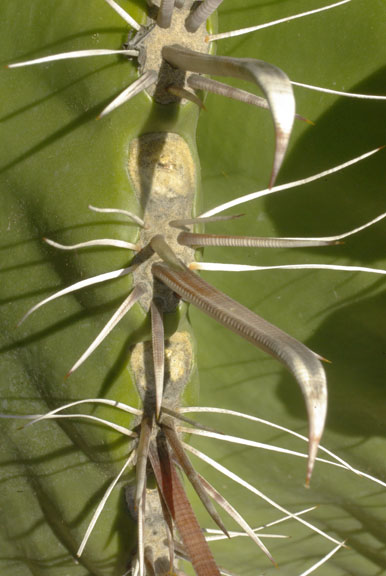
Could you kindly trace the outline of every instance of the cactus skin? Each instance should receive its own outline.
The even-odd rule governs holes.
[[[98,61],[65,63],[15,74],[2,70],[5,88],[2,115],[6,137],[2,158],[1,184],[3,207],[1,213],[2,263],[2,350],[2,411],[26,413],[41,412],[68,399],[102,394],[135,402],[124,360],[132,331],[138,336],[144,328],[140,313],[116,331],[90,364],[64,384],[62,379],[79,351],[85,348],[126,292],[128,281],[96,289],[46,310],[16,331],[16,322],[35,300],[72,280],[126,264],[125,254],[91,252],[70,257],[57,254],[41,244],[41,237],[55,235],[60,240],[81,241],[87,233],[111,230],[112,222],[94,228],[95,216],[87,214],[87,204],[112,205],[129,205],[124,168],[128,142],[143,129],[166,129],[169,121],[152,110],[144,97],[102,124],[92,121],[105,103],[135,75],[126,63],[102,64]],[[0,573],[4,575],[119,575],[124,571],[130,522],[121,506],[121,493],[114,494],[80,566],[73,563],[68,554],[74,553],[97,500],[126,452],[126,444],[114,434],[72,421],[60,426],[50,423],[19,432],[20,422],[3,422],[1,501],[2,505]],[[334,372],[329,372],[331,388],[329,445],[349,450],[350,462],[381,476],[382,470],[384,399],[382,366],[385,341],[378,322],[382,314],[381,283],[369,277],[337,278],[302,275],[246,280],[216,277],[216,284],[255,309],[334,361]],[[363,0],[323,18],[265,31],[247,41],[234,40],[218,48],[236,55],[255,56],[276,63],[297,79],[331,86],[338,78],[344,88],[373,93],[382,87],[382,31],[383,5],[375,1],[371,15]],[[256,362],[256,352],[192,312],[202,367],[202,403],[219,404],[218,396],[223,387],[231,394],[220,402],[250,411],[253,404],[260,414],[296,427],[304,414],[301,399],[270,360]],[[377,159],[328,185],[273,200],[250,210],[248,226],[263,234],[272,232],[268,214],[277,232],[287,235],[334,231],[383,211],[383,159]],[[228,108],[217,100],[199,126],[198,142],[204,177],[204,201],[208,207],[238,190],[255,189],[267,182],[273,144],[256,134],[256,113],[234,104]],[[384,104],[348,103],[309,93],[299,93],[298,110],[319,122],[315,128],[298,128],[282,179],[287,180],[323,168],[384,142]],[[103,45],[117,46],[124,40],[121,25],[105,6],[74,8],[77,2],[68,2],[62,7],[40,1],[3,0],[2,61],[10,61],[61,40],[54,50],[88,47],[91,33],[103,35]],[[351,552],[345,552],[326,569],[333,576],[346,572],[370,576],[386,565],[381,551],[384,496],[362,483],[358,497],[358,479],[319,469],[312,485],[312,502],[333,502],[318,513],[321,524],[342,536],[355,535],[350,538]],[[311,498],[302,488],[304,472],[298,461],[283,462],[259,455],[258,485],[300,507]],[[351,263],[358,257],[367,264],[382,266],[382,230],[377,228],[338,252]],[[236,25],[238,20],[260,21],[282,16],[283,2],[261,7],[252,2],[248,9],[235,11],[224,5],[223,29]],[[291,526],[294,542],[275,553],[283,574],[294,574],[304,569],[298,528]],[[249,547],[233,569],[244,574],[274,570]],[[230,448],[235,468],[256,476],[255,455],[238,455]],[[272,516],[255,502],[251,522],[262,523]],[[282,260],[288,256],[255,253],[247,263]],[[328,550],[316,537],[306,555],[318,557]],[[259,134],[270,134],[269,118],[259,114]],[[337,58],[333,41],[341,33],[344,44],[342,57]],[[122,238],[130,240],[131,228],[120,225]],[[119,532],[108,532],[118,513]],[[291,476],[288,486],[283,487],[277,479]],[[242,140],[234,137],[242,118]],[[309,8],[309,1],[297,3],[296,10]],[[221,563],[230,568],[225,546]],[[303,250],[298,260],[317,255]],[[186,126],[187,137],[193,140],[192,126]],[[218,367],[233,357],[232,366]],[[240,360],[252,373],[241,371]],[[111,369],[111,357],[120,361]],[[314,44],[320,63],[315,65]],[[341,30],[350,30],[349,39]]]

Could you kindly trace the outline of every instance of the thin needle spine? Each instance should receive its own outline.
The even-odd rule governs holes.
[[[386,275],[386,270],[366,267],[362,266],[350,266],[330,264],[300,264],[288,265],[266,266],[257,266],[233,264],[221,263],[208,263],[192,262],[189,267],[191,270],[214,271],[241,272],[276,270],[327,270],[347,272],[362,272],[381,275]]]
[[[317,569],[324,564],[341,548],[345,546],[345,541],[339,543],[336,547],[327,554],[320,560],[317,562],[310,568],[302,573],[300,576],[307,576],[312,573]]]
[[[150,70],[145,73],[117,96],[107,107],[105,107],[98,117],[100,119],[106,116],[128,101],[132,98],[148,88],[156,82],[157,78],[157,74],[154,70]]]
[[[208,456],[204,454],[195,448],[185,443],[183,443],[185,449],[226,476],[267,502],[275,508],[279,510],[322,536],[328,540],[332,541],[333,543],[341,545],[341,542],[332,537],[304,519],[300,516],[296,516],[281,506],[263,493],[234,473]]]
[[[207,39],[209,43],[210,42],[219,40],[238,36],[243,35],[283,23],[289,22],[289,21],[308,16],[324,11],[336,8],[337,7],[348,3],[352,0],[342,0],[338,2],[327,6],[301,13],[286,17],[270,22],[246,28],[218,34],[209,35]]]
[[[243,528],[244,532],[243,534],[250,537],[263,551],[275,566],[276,564],[269,551],[242,516],[239,513],[203,476],[198,474],[199,479],[211,497],[228,513],[239,526]],[[222,533],[220,537],[232,537],[233,532],[227,532],[226,534]]]
[[[109,486],[95,511],[91,521],[88,527],[85,535],[82,541],[76,554],[79,558],[83,553],[84,549],[92,532],[99,517],[102,512],[105,505],[107,501],[113,490],[126,470],[133,462],[135,456],[135,452],[133,451],[128,458],[119,473],[114,479]]]
[[[264,425],[286,433],[308,443],[309,441],[307,437],[288,428],[265,419],[246,413],[224,408],[212,407],[199,407],[182,407],[178,410],[181,414],[200,413],[211,413],[237,417],[243,419],[262,424]],[[347,462],[328,449],[324,446],[320,444],[319,449],[334,459],[339,467],[344,468],[359,476],[361,476],[386,488],[386,483],[375,477],[361,471],[353,467]]]
[[[373,95],[367,94],[353,93],[342,91],[335,90],[318,86],[302,83],[291,80],[292,85],[310,90],[328,94],[356,99],[370,100],[381,101],[386,101],[386,96],[382,95]]]
[[[141,26],[123,9],[121,7],[115,0],[105,0],[105,1],[109,6],[115,10],[120,17],[133,28],[138,31],[141,29]]]
[[[57,249],[67,251],[71,251],[85,248],[100,247],[110,247],[126,249],[127,250],[138,251],[138,246],[132,243],[116,239],[97,239],[71,245],[64,245],[47,238],[42,239],[49,245]]]
[[[113,315],[95,339],[68,372],[66,377],[68,377],[78,369],[96,349],[131,309],[134,305],[146,291],[145,285],[140,283],[141,284],[136,285],[130,295],[126,298]]]
[[[381,146],[334,167],[308,177],[277,186],[248,194],[225,203],[218,206],[201,214],[200,217],[209,217],[220,213],[228,209],[241,204],[263,197],[310,183],[316,181],[345,169],[362,161],[372,156],[382,150],[385,146]]]
[[[125,276],[131,274],[134,270],[136,266],[129,266],[129,267],[98,275],[78,282],[63,289],[48,297],[31,308],[23,317],[19,322],[18,326],[24,322],[29,316],[41,307],[54,300],[68,294],[71,294],[84,288]]]
[[[87,207],[92,211],[98,213],[102,213],[122,215],[126,217],[135,223],[142,228],[144,227],[144,222],[142,218],[131,212],[123,209],[109,208],[102,208],[91,205]]]
[[[114,55],[121,55],[137,57],[138,55],[138,50],[128,49],[120,50],[98,49],[93,50],[87,50],[73,51],[51,55],[30,60],[14,63],[7,66],[9,68],[14,68],[31,66],[63,60],[84,58]]]

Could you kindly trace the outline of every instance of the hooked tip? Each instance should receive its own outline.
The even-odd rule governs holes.
[[[308,125],[315,126],[316,124],[315,122],[299,114],[296,114],[296,118],[299,120],[304,122],[308,124]]]
[[[273,564],[274,568],[278,569],[279,567],[278,563],[276,561],[267,549],[263,550],[271,562]]]
[[[268,188],[269,190],[272,189],[275,184],[278,174],[282,165],[283,159],[284,159],[285,149],[280,151],[280,153],[275,152],[274,161],[272,169],[269,183]]]
[[[314,351],[313,352],[313,353],[318,360],[325,363],[332,364],[333,362],[325,357]]]
[[[308,461],[306,478],[305,483],[305,487],[308,488],[310,487],[310,483],[316,459],[318,449],[321,438],[320,434],[319,436],[310,436],[309,445]]]
[[[333,362],[325,357],[318,354],[317,356],[319,360],[323,362],[328,364],[332,364]]]
[[[280,169],[283,162],[288,143],[289,136],[280,128],[276,127],[275,133],[276,139],[274,159],[272,170],[268,187],[270,189],[274,186],[276,179]]]

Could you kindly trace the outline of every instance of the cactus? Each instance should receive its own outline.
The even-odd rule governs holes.
[[[4,92],[1,117],[5,135],[2,153],[2,326],[1,411],[11,413],[41,413],[72,399],[105,395],[132,404],[138,403],[126,365],[127,350],[149,330],[138,310],[116,329],[91,361],[64,383],[64,375],[126,295],[129,279],[94,289],[42,310],[16,330],[17,322],[37,300],[74,281],[127,264],[127,254],[106,250],[64,255],[41,243],[43,235],[75,244],[94,232],[101,237],[113,234],[129,241],[134,232],[128,225],[87,213],[88,204],[130,207],[125,169],[128,142],[141,131],[161,129],[170,121],[142,95],[106,120],[94,121],[101,108],[135,77],[135,69],[124,61],[105,61],[73,61],[16,72],[2,70]],[[96,504],[127,454],[127,443],[116,433],[85,423],[68,420],[19,430],[21,421],[3,421],[2,464],[1,575],[123,575],[128,551],[133,544],[133,527],[122,501],[122,490],[113,493],[79,564],[73,559]],[[385,479],[382,461],[384,408],[383,369],[384,336],[380,324],[384,303],[380,278],[364,274],[283,271],[254,276],[206,275],[225,291],[291,333],[334,362],[328,371],[330,394],[328,427],[324,443],[362,470]],[[207,449],[223,463],[293,510],[319,503],[312,520],[338,539],[347,539],[351,549],[342,551],[328,563],[325,574],[378,574],[384,567],[384,491],[348,472],[317,466],[309,493],[304,490],[305,465],[294,458],[212,445]],[[220,42],[217,51],[229,55],[255,57],[277,64],[296,80],[356,92],[378,94],[384,89],[382,4],[357,0],[332,12],[261,31],[250,37]],[[293,383],[273,361],[194,311],[190,313],[197,341],[202,404],[235,407],[302,431],[305,427],[303,403]],[[382,212],[384,152],[324,182],[249,205],[246,217],[232,223],[232,233],[287,236],[328,235],[352,228]],[[208,98],[199,125],[197,138],[203,178],[203,204],[208,208],[230,198],[266,186],[271,168],[273,144],[268,114],[241,105]],[[328,168],[384,143],[385,102],[352,101],[296,89],[298,111],[316,122],[316,127],[297,125],[280,179],[285,182]],[[125,39],[124,26],[103,3],[56,2],[3,0],[2,62],[78,48],[120,46]],[[225,253],[207,259],[248,263],[321,262],[382,267],[384,228],[381,224],[335,248],[272,252]],[[281,574],[300,574],[332,547],[315,534],[304,546],[305,530],[292,522],[285,530],[292,540],[271,546]],[[224,4],[219,16],[221,30],[271,20],[292,12],[294,2]],[[251,545],[226,542],[216,549],[217,562],[240,575],[277,572]],[[273,509],[229,486],[232,502],[238,504],[253,526],[273,520]],[[246,427],[245,433],[264,441],[299,449],[299,445],[265,428]],[[319,2],[296,1],[296,12],[319,6]],[[99,406],[92,414],[109,418],[111,409]],[[113,414],[117,424],[128,426],[127,414]],[[228,420],[225,427],[232,426],[240,436],[240,424]],[[192,125],[183,129],[193,138]],[[208,522],[198,510],[202,524]],[[208,477],[219,485],[218,476]]]

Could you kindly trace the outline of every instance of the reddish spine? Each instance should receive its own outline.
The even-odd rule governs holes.
[[[196,572],[197,576],[220,576],[220,572],[217,566],[200,527],[174,466],[170,458],[165,439],[161,440],[158,444],[158,451],[152,442],[149,452],[149,456],[159,489],[174,521],[184,545],[185,549]]]

